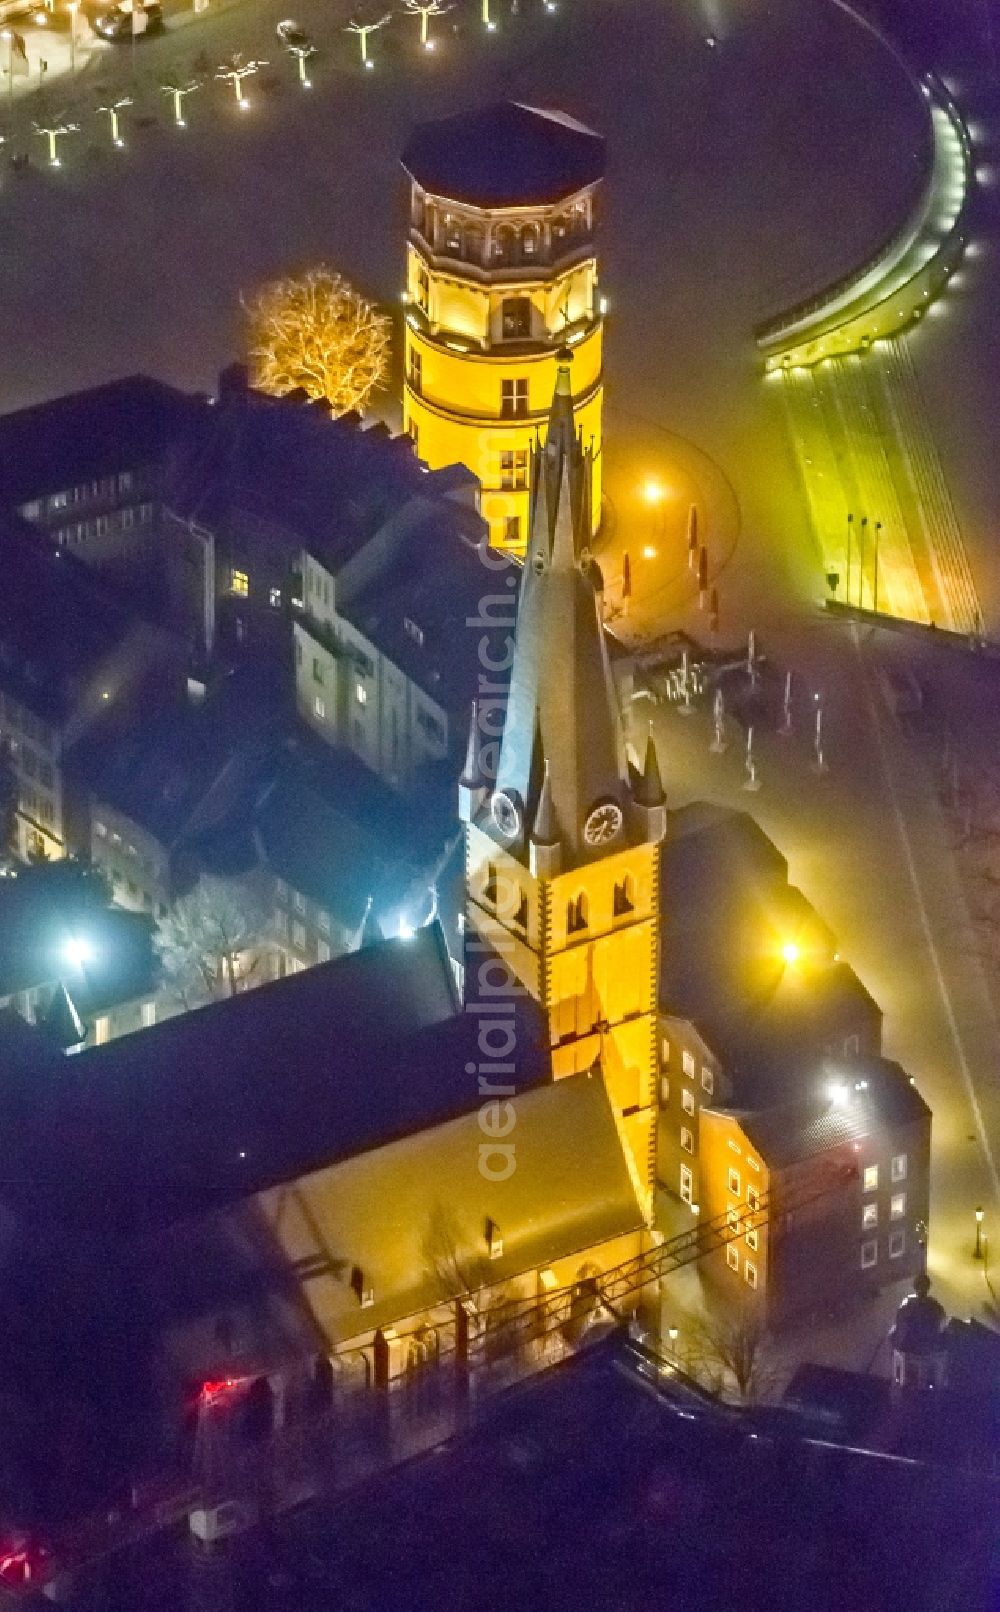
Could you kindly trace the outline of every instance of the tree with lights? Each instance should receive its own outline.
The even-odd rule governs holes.
[[[184,102],[188,96],[202,87],[202,79],[198,77],[189,78],[170,75],[159,86],[162,92],[171,98],[175,125],[179,128],[187,127],[184,113]]]
[[[54,166],[61,166],[61,161],[58,152],[58,139],[79,132],[79,125],[73,122],[66,121],[66,113],[60,113],[52,122],[45,124],[33,123],[34,132],[47,138],[49,151],[49,165]]]
[[[374,67],[374,63],[368,52],[368,35],[386,26],[391,21],[391,13],[385,14],[377,20],[366,21],[360,13],[355,13],[346,26],[345,31],[351,32],[357,35],[359,39],[361,59],[364,68],[370,70]]]
[[[247,353],[254,387],[278,396],[300,388],[312,399],[325,401],[335,417],[351,411],[362,412],[374,391],[387,380],[391,322],[337,273],[321,265],[297,277],[271,281],[242,303],[248,320]]]
[[[96,112],[108,116],[113,146],[121,148],[125,145],[120,130],[120,114],[124,109],[133,104],[132,97],[126,94],[113,98],[109,97],[95,108]]]
[[[236,52],[215,70],[215,77],[220,80],[232,82],[238,107],[242,111],[249,110],[250,103],[243,91],[243,80],[254,75],[263,67],[268,65],[267,61],[262,59],[247,60],[240,52]]]
[[[190,893],[176,901],[157,925],[154,943],[167,982],[185,1008],[204,998],[217,999],[232,996],[251,979],[258,967],[259,955],[253,955],[265,929],[266,916],[260,902],[244,887],[223,879],[203,877]]]
[[[441,15],[453,9],[450,4],[443,4],[441,0],[404,0],[404,9],[411,14],[420,17],[420,41],[423,48],[430,52],[435,48],[434,42],[429,35],[429,21],[431,17]]]

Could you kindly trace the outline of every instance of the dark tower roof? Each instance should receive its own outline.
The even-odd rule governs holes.
[[[552,204],[599,181],[604,174],[605,144],[599,135],[565,114],[512,102],[504,102],[417,126],[405,148],[401,162],[414,181],[427,192],[458,202],[487,209]]]
[[[625,815],[631,796],[623,731],[594,586],[578,537],[589,530],[588,460],[574,433],[568,360],[561,364],[544,448],[535,457],[532,521],[520,592],[508,703],[497,776],[497,789],[519,796],[529,831],[541,815],[550,844],[557,838],[570,857],[585,858],[608,848],[587,846],[582,832],[587,818],[597,804],[613,800]],[[547,799],[540,799],[547,770]]]

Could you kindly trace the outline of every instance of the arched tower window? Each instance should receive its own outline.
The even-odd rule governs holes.
[[[613,917],[619,917],[635,911],[635,887],[633,878],[627,873],[621,881],[615,882],[613,896]]]
[[[515,254],[516,233],[513,227],[509,225],[500,225],[495,230],[493,240],[493,254],[495,259],[502,263],[509,263],[514,260]]]
[[[521,227],[520,238],[520,247],[522,258],[527,261],[533,261],[538,257],[539,249],[539,226],[535,224],[527,224]]]
[[[589,913],[588,902],[586,894],[581,892],[568,904],[567,919],[567,929],[569,934],[578,933],[588,927]]]

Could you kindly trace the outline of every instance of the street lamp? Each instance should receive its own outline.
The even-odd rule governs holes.
[[[981,1206],[977,1206],[974,1212],[976,1228],[975,1243],[973,1257],[977,1260],[983,1259],[983,1229],[984,1211]]]
[[[93,960],[94,953],[92,945],[84,936],[74,935],[68,937],[64,942],[62,948],[63,959],[67,965],[74,969],[79,970]]]
[[[782,959],[786,966],[792,967],[800,960],[801,954],[801,949],[798,943],[794,941],[786,941],[782,948]]]
[[[132,96],[124,95],[96,107],[97,114],[108,114],[112,141],[114,147],[121,148],[125,145],[120,133],[119,112],[132,104]]]

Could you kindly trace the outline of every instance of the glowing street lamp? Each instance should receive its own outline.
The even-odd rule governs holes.
[[[51,124],[43,125],[34,122],[33,127],[36,133],[45,137],[48,141],[49,159],[49,164],[54,167],[61,167],[61,160],[58,153],[58,139],[79,131],[79,124],[59,120]]]
[[[978,1205],[974,1211],[976,1231],[973,1257],[977,1260],[983,1260],[983,1231],[984,1209]]]
[[[386,26],[391,21],[391,13],[387,13],[379,19],[369,22],[363,22],[356,14],[346,26],[345,31],[354,33],[359,37],[360,53],[363,67],[367,70],[373,70],[374,62],[368,52],[368,36]]]
[[[243,80],[256,74],[261,67],[269,65],[265,59],[244,60],[242,53],[236,52],[227,63],[221,65],[215,72],[215,77],[220,80],[232,82],[238,107],[242,111],[249,111],[250,103],[243,93]]]
[[[71,935],[65,940],[62,947],[62,954],[65,964],[76,970],[81,970],[94,959],[94,948],[86,937],[77,935]]]
[[[192,79],[187,81],[168,81],[160,86],[162,92],[172,98],[175,125],[179,128],[185,128],[187,124],[184,115],[183,103],[188,95],[200,89],[202,85],[200,79]]]
[[[429,37],[429,21],[431,17],[443,14],[454,8],[450,4],[442,4],[442,0],[404,0],[404,9],[411,14],[420,16],[420,43],[425,51],[433,51],[436,43]]]
[[[123,148],[125,143],[120,132],[119,114],[124,108],[133,104],[131,96],[124,95],[112,101],[98,106],[95,110],[99,113],[108,115],[113,146]]]
[[[648,478],[643,485],[642,495],[646,503],[655,506],[661,504],[666,495],[663,485],[654,478]]]
[[[490,13],[490,0],[481,0],[481,16],[483,24],[488,32],[495,32],[497,26]]]
[[[277,32],[278,37],[285,49],[296,58],[299,78],[302,87],[308,89],[312,88],[312,82],[307,73],[306,64],[309,58],[317,52],[317,48],[308,35],[289,19],[278,25]]]
[[[794,967],[799,961],[801,957],[801,949],[798,943],[790,940],[784,943],[782,947],[782,957],[784,964],[788,967]]]

